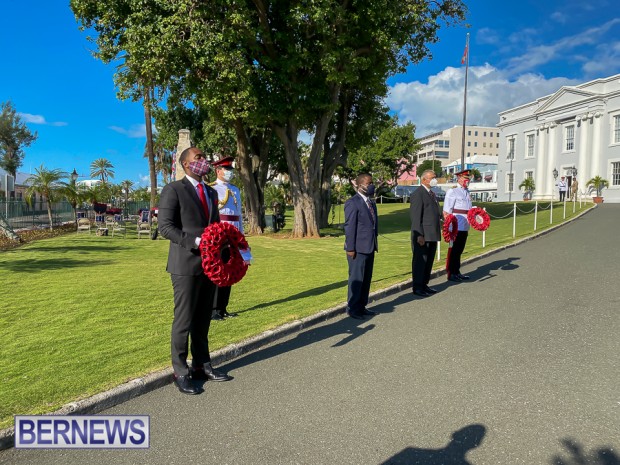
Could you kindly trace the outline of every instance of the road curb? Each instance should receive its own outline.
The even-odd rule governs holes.
[[[50,415],[94,414],[115,406],[136,397],[172,383],[173,368],[167,368],[127,382],[112,389],[85,399],[69,403],[65,405]],[[211,358],[214,365],[220,365],[285,337],[346,313],[346,302],[304,318],[290,322],[235,344],[227,346],[211,354]],[[463,261],[463,265],[473,263],[497,253],[545,235],[580,218],[598,206],[594,206],[580,213],[567,221],[530,236],[469,258]],[[412,279],[405,281],[374,292],[369,297],[369,301],[373,302],[411,288]],[[0,430],[0,451],[14,446],[14,427]],[[430,275],[433,279],[447,274],[445,270],[436,270]]]

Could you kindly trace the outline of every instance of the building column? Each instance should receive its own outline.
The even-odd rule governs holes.
[[[553,122],[548,123],[549,133],[548,138],[547,163],[545,172],[543,174],[545,181],[546,190],[544,191],[547,198],[553,198],[555,190],[555,180],[552,175],[553,170],[557,169],[556,162],[555,144],[557,135],[556,130],[557,124]]]
[[[598,175],[605,177],[606,174],[601,172],[601,166],[604,164],[601,162],[602,154],[600,145],[601,135],[601,130],[602,112],[596,111],[593,115],[593,131],[591,155],[591,164],[590,175],[586,181]]]
[[[578,171],[577,180],[579,184],[578,186],[579,190],[584,190],[585,184],[589,178],[587,178],[588,170],[588,144],[589,122],[589,116],[586,114],[576,116],[576,120],[580,122],[579,154],[578,163],[576,167]]]
[[[536,199],[544,198],[546,179],[544,176],[545,166],[545,160],[546,152],[545,154],[546,140],[546,129],[544,129],[544,125],[540,125],[536,127],[537,131],[537,148],[536,155],[537,159],[536,163],[535,182],[536,189],[533,196]]]

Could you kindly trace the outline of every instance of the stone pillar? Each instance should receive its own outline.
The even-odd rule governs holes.
[[[585,184],[589,178],[587,178],[588,170],[588,154],[589,120],[587,113],[582,115],[577,115],[576,120],[580,122],[579,153],[578,163],[576,167],[578,171],[577,180],[579,184],[578,186],[579,190],[584,190]]]
[[[180,180],[186,175],[179,161],[179,157],[182,152],[187,148],[191,147],[190,132],[188,129],[182,129],[178,131],[179,137],[175,159],[175,180]]]
[[[600,145],[601,135],[601,128],[602,112],[596,111],[593,115],[592,146],[590,159],[591,158],[592,164],[591,162],[590,176],[586,180],[586,181],[598,175],[604,178],[606,173],[601,172],[601,164],[602,153]]]
[[[546,143],[546,129],[544,129],[544,125],[540,125],[536,127],[537,131],[536,171],[535,172],[535,184],[536,188],[533,197],[536,199],[544,198],[546,182],[545,171],[545,161],[546,155],[545,151]]]
[[[547,163],[545,171],[543,175],[546,180],[545,185],[546,185],[545,194],[548,198],[553,198],[555,190],[555,180],[552,175],[553,170],[557,169],[556,162],[556,144],[555,144],[557,135],[556,130],[557,124],[551,121],[548,125],[549,131],[547,148]]]

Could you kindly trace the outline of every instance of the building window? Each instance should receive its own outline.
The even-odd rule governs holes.
[[[471,130],[468,130],[468,136],[471,136]]]
[[[475,136],[478,136],[478,131],[475,131]]]
[[[467,152],[467,157],[470,157],[471,153],[470,155],[470,152]]]
[[[499,143],[497,143],[496,146],[496,148],[500,149],[499,148]]]
[[[484,138],[485,137],[487,136],[487,132],[485,130],[483,133]]]
[[[477,142],[474,142],[474,147],[477,147]]]
[[[512,160],[514,160],[515,148],[515,139],[513,138],[509,138],[508,140],[507,155],[507,159]]]
[[[613,143],[620,143],[620,115],[616,115],[615,117],[614,115],[614,132]]]
[[[472,146],[471,145],[471,141],[468,141],[467,144],[468,147]]]
[[[574,149],[575,125],[569,125],[571,126],[566,126],[565,131],[565,151],[573,151]]]
[[[451,143],[447,140],[445,141],[444,142],[444,148],[449,148],[449,143]]]
[[[529,158],[534,157],[534,144],[535,138],[534,134],[529,134],[531,135],[527,135],[527,150],[526,157]]]
[[[506,182],[507,188],[507,192],[512,192],[514,188],[514,173],[508,173],[507,176],[507,184]]]
[[[525,178],[528,179],[532,179],[533,177],[533,171],[526,171],[525,174]]]
[[[497,136],[499,139],[499,133],[498,131]]]
[[[620,186],[620,162],[612,162],[612,183],[610,183],[614,186]]]

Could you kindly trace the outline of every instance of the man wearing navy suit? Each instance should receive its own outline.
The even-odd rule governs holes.
[[[216,192],[202,181],[202,177],[208,173],[210,168],[202,151],[195,147],[190,147],[181,153],[179,160],[186,174],[184,179],[167,184],[162,190],[158,212],[159,230],[164,237],[170,240],[167,270],[171,274],[174,296],[174,315],[171,334],[171,353],[174,372],[174,381],[180,391],[185,394],[198,394],[201,390],[193,384],[192,379],[202,380],[227,381],[233,378],[214,369],[211,365],[208,344],[208,334],[211,318],[215,285],[204,273],[199,248],[202,233],[209,224],[220,221]],[[188,346],[188,339],[191,335],[192,370],[187,366]]]
[[[431,188],[436,185],[436,175],[433,170],[425,170],[421,177],[421,185],[410,196],[411,236],[413,251],[412,269],[413,281],[413,293],[418,296],[425,297],[435,294],[436,290],[428,286],[438,242],[441,238],[440,229],[440,211],[437,199]]]
[[[345,214],[345,243],[344,248],[346,252],[349,272],[348,285],[348,300],[347,313],[351,318],[363,320],[365,315],[373,315],[377,313],[366,309],[369,294],[374,262],[374,255],[378,248],[377,236],[378,232],[378,218],[376,205],[373,199],[375,191],[372,176],[368,174],[360,174],[356,179],[358,193],[345,202],[344,210]]]

